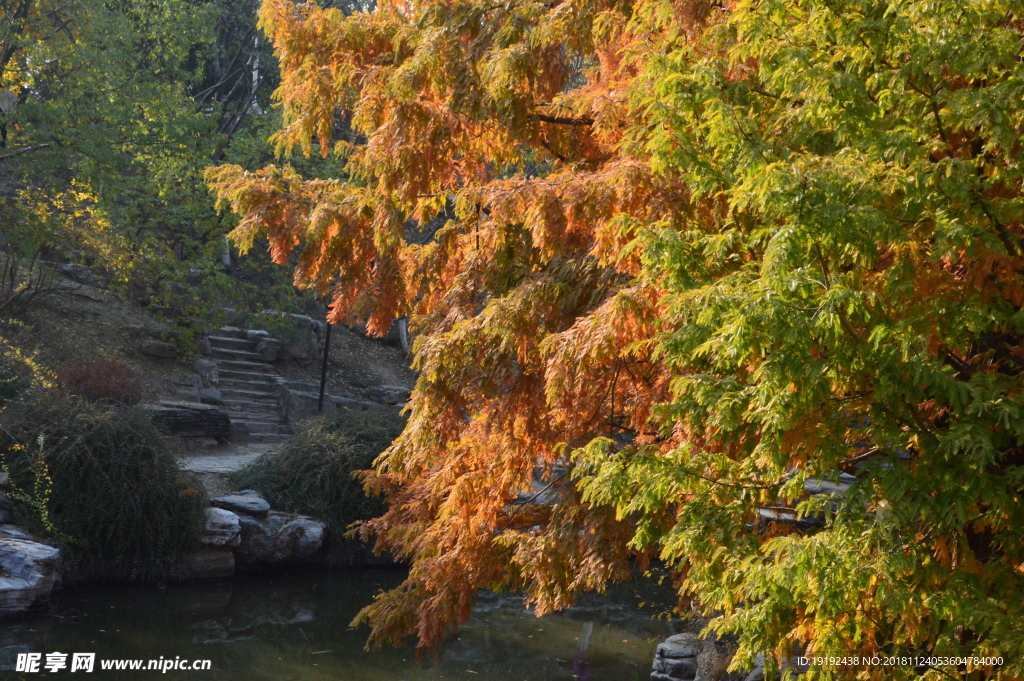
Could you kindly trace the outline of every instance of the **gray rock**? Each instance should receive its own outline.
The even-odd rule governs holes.
[[[201,387],[207,388],[216,386],[219,382],[219,371],[217,363],[212,360],[199,357],[195,357],[192,363],[192,367],[200,379]]]
[[[154,422],[169,434],[184,437],[229,437],[231,428],[231,421],[228,413],[214,406],[181,402],[162,402],[157,405],[143,405],[145,409],[150,412]]]
[[[296,391],[289,389],[284,392],[282,402],[288,422],[295,423],[318,414],[319,397],[318,393]],[[335,408],[335,403],[329,394],[324,395],[323,410],[326,414],[333,412]]]
[[[179,580],[187,581],[196,580],[221,579],[232,576],[235,570],[235,562],[234,555],[229,548],[209,548],[197,551],[182,558],[174,572],[174,577]]]
[[[10,480],[9,479],[9,473],[5,472],[0,472],[0,489],[6,489],[9,485]]]
[[[207,335],[203,334],[196,337],[196,345],[200,354],[206,357],[212,356],[212,346]]]
[[[249,340],[258,342],[270,338],[270,333],[265,330],[245,330],[245,337]]]
[[[210,387],[211,388],[204,388],[199,391],[199,397],[201,402],[205,404],[219,405],[223,403],[223,395],[219,389]]]
[[[261,517],[265,517],[271,509],[269,503],[253,490],[246,490],[241,492],[237,492],[230,495],[214,498],[210,502],[212,506],[241,514]]]
[[[59,550],[50,546],[25,539],[5,536],[0,539],[0,616],[10,615],[27,611],[34,606],[48,602],[53,587],[59,578],[61,562],[61,554]]]
[[[146,340],[139,344],[139,349],[142,354],[159,359],[174,359],[178,353],[176,348],[169,343],[155,340]]]
[[[2,524],[0,527],[0,537],[28,541],[34,541],[34,538],[15,525],[9,524]]]
[[[324,524],[305,516],[299,516],[277,512],[270,512],[266,518],[257,518],[250,516],[240,516],[241,532],[241,541],[236,551],[237,558],[240,563],[248,565],[272,565],[300,561],[308,558],[318,551],[323,545],[326,529]]]
[[[218,547],[233,547],[238,546],[241,540],[241,527],[238,515],[228,510],[212,507],[205,510],[206,518],[203,533],[200,540],[203,545]]]
[[[250,433],[247,425],[244,423],[232,420],[230,423],[230,428],[228,437],[229,441],[233,444],[244,446],[249,444],[250,438]]]
[[[367,392],[367,397],[374,401],[390,405],[396,405],[404,403],[410,398],[411,393],[410,389],[401,386],[387,385],[378,385],[370,388]]]
[[[682,633],[670,637],[665,641],[658,645],[652,668],[651,681],[692,681],[696,678],[697,668],[697,660],[702,648],[702,642],[697,636],[691,633]]]
[[[253,350],[262,357],[261,358],[267,361],[276,361],[279,357],[282,347],[282,343],[280,340],[271,338],[260,339]]]
[[[712,633],[701,639],[701,650],[697,660],[697,671],[694,681],[744,681],[749,672],[745,671],[728,672],[727,669],[738,647],[737,639],[731,635],[719,637]]]

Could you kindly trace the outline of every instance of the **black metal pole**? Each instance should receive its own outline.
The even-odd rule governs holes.
[[[318,413],[322,413],[324,397],[330,347],[331,333],[332,325],[327,322],[326,327],[325,345],[322,368],[318,404]]]

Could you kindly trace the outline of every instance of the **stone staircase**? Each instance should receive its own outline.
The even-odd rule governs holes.
[[[247,331],[233,327],[223,327],[208,337],[213,359],[217,362],[219,378],[218,387],[222,396],[222,408],[228,412],[233,423],[244,425],[248,431],[250,442],[274,443],[289,439],[294,432],[280,403],[277,385],[281,379],[274,370],[271,361],[258,351],[262,344],[272,340],[266,332]]]

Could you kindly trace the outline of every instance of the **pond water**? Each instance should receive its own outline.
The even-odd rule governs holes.
[[[57,594],[46,612],[0,626],[0,679],[77,678],[129,681],[161,678],[212,681],[413,681],[445,679],[469,681],[647,681],[657,643],[680,628],[657,616],[671,597],[671,591],[648,581],[618,586],[605,596],[587,595],[570,611],[538,618],[524,608],[519,597],[483,594],[470,621],[439,653],[417,664],[410,649],[364,652],[367,630],[347,626],[358,610],[379,591],[399,584],[403,575],[398,571],[381,570],[352,572],[319,571],[282,575],[241,576],[221,583],[157,587],[99,586],[78,588]],[[210,660],[209,671],[103,671],[102,660],[131,659]],[[18,653],[42,653],[42,665],[51,652],[69,653],[68,667],[55,673],[20,673],[12,670]],[[70,672],[70,653],[96,653],[95,671],[87,675]]]

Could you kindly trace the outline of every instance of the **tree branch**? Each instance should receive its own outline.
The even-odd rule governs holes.
[[[14,151],[0,156],[0,161],[10,158],[38,149],[48,147],[53,145],[52,141],[51,143],[46,143],[34,145],[17,149]]]
[[[586,116],[568,117],[551,116],[544,114],[531,114],[527,117],[532,120],[537,120],[548,123],[561,125],[582,126],[590,126],[595,122],[594,119]]]

